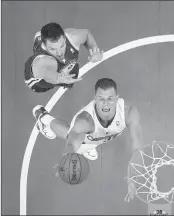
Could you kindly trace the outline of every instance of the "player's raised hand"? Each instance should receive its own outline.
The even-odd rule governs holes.
[[[98,48],[94,48],[96,49],[89,49],[89,55],[88,60],[93,63],[100,61],[103,59],[103,51],[99,51],[101,50]]]
[[[60,74],[58,75],[59,83],[70,84],[77,82],[82,80],[82,78],[76,78],[78,79],[72,78],[76,75],[74,74]]]

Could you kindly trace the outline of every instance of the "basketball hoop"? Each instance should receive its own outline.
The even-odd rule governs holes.
[[[128,202],[136,196],[140,200],[147,204],[151,203],[160,199],[164,199],[168,203],[174,203],[174,186],[169,190],[165,192],[160,191],[157,186],[157,173],[159,168],[163,166],[167,166],[172,165],[174,166],[174,145],[163,142],[154,141],[149,145],[144,147],[143,150],[137,150],[131,159],[128,166],[128,170],[126,179],[128,184],[128,193],[124,200]]]

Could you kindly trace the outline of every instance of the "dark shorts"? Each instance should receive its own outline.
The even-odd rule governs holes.
[[[42,86],[42,85],[39,84],[41,83],[33,85],[31,89],[32,89],[32,91],[39,93],[43,93],[48,91],[54,88],[55,87],[61,87],[68,88],[72,88],[74,84],[68,84],[70,85],[66,84],[62,84],[52,85],[54,86],[50,88],[46,87],[48,88]]]
[[[50,86],[49,88],[47,84],[46,86],[44,85],[45,81],[43,80],[42,80],[40,82],[32,86],[31,88],[34,92],[41,93],[45,92],[54,88],[55,86],[54,85],[50,85]]]

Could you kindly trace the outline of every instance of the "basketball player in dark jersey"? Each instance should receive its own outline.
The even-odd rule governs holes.
[[[94,62],[101,61],[103,57],[103,52],[99,50],[94,38],[91,34],[88,29],[67,29],[63,30],[59,24],[55,23],[50,23],[42,27],[41,32],[36,32],[35,39],[33,49],[34,54],[26,61],[25,66],[25,82],[27,86],[36,92],[45,92],[52,89],[56,86],[63,86],[68,88],[72,87],[73,83],[82,79],[78,78],[79,68],[78,59],[80,46],[83,44],[89,51],[89,61]]]

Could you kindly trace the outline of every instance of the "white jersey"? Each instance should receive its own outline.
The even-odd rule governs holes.
[[[95,128],[94,132],[85,135],[84,144],[92,144],[99,145],[107,142],[111,140],[122,133],[126,126],[125,121],[124,104],[124,100],[121,98],[119,98],[117,102],[116,111],[115,117],[114,118],[111,124],[107,127],[106,128],[101,125],[96,115],[95,108],[95,102],[94,100],[92,101],[86,106],[77,113],[74,117],[70,125],[70,127],[69,131],[71,130],[73,126],[77,116],[84,111],[88,112],[91,116],[94,122]]]

